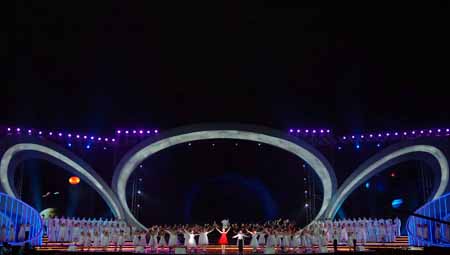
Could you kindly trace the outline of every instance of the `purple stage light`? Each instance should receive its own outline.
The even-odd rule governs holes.
[[[397,136],[398,136],[398,132],[395,132],[394,135]]]
[[[17,128],[16,131],[19,132],[22,130],[19,128]]]
[[[406,137],[407,133],[408,132],[403,132],[403,136],[404,134]]]
[[[369,137],[372,138],[373,138],[373,134],[370,134]]]
[[[70,138],[73,136],[69,133],[67,136]]]
[[[136,130],[131,131],[134,133],[132,134],[136,134]]]
[[[143,130],[139,130],[139,133],[142,134],[143,134]]]
[[[309,133],[309,130],[307,129],[304,131],[307,133]]]
[[[100,141],[103,139],[100,137],[99,136],[97,140]]]
[[[79,133],[78,135],[77,133],[76,138],[79,139],[80,137]]]
[[[326,132],[329,133],[331,132],[328,128]]]
[[[355,139],[355,136],[353,135],[350,137],[353,139]]]
[[[432,130],[430,128],[429,133],[432,133]]]
[[[29,128],[28,133],[31,134],[32,130],[30,129]]]
[[[293,131],[293,129],[289,129],[289,132],[292,133]]]
[[[104,139],[107,143],[109,139],[107,138]]]
[[[93,139],[96,137],[92,136],[90,138],[91,140],[95,140]]]
[[[311,131],[315,134],[316,132],[316,130]]]
[[[116,142],[115,141],[114,137],[113,139],[111,139],[112,142]]]
[[[155,135],[156,134],[159,132],[156,128],[154,131]]]
[[[130,132],[127,130],[124,132],[127,134]]]
[[[321,128],[320,133],[324,133],[324,130],[322,129]]]
[[[364,135],[359,136],[362,138],[364,138]]]
[[[422,130],[419,132],[422,134],[425,132]]]
[[[386,136],[390,136],[390,133],[386,133]]]
[[[297,133],[300,133],[300,129],[297,129]]]
[[[62,134],[63,133],[58,133],[58,137],[59,135],[61,138]]]
[[[41,134],[44,132],[40,131],[38,133],[39,135],[43,135]]]
[[[83,136],[84,139],[88,139],[87,138],[86,134],[85,136]]]
[[[415,131],[410,132],[414,135],[415,135]]]
[[[117,130],[117,134],[121,134],[121,130]]]
[[[53,132],[49,132],[49,135],[52,136],[53,134]]]
[[[146,133],[149,134],[152,132],[149,130],[147,130]]]
[[[345,140],[347,139],[346,136],[343,136],[342,139]]]
[[[449,132],[450,130],[450,128],[449,130],[447,127],[446,132]]]
[[[11,131],[11,128],[7,128],[7,131]]]
[[[381,137],[383,135],[379,134],[378,133],[378,137]]]
[[[440,133],[441,131],[441,129],[436,130]]]

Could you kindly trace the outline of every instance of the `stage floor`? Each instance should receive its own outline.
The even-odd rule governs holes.
[[[390,243],[368,243],[364,245],[364,253],[370,253],[375,250],[384,249],[408,249],[408,236],[397,237],[396,242]],[[119,252],[128,253],[135,252],[135,249],[131,242],[126,242],[121,251],[118,247],[110,246],[105,249],[100,247],[92,247],[89,249],[78,247],[76,247],[76,251],[91,252],[99,253],[100,252]],[[46,238],[44,238],[44,242],[42,246],[36,248],[37,251],[44,252],[58,252],[68,251],[70,243],[47,242]],[[210,245],[205,248],[198,248],[188,252],[191,254],[223,254],[220,245]],[[280,248],[275,249],[275,253],[280,254],[292,254],[319,253],[318,247],[314,247],[313,249],[289,249],[283,252]],[[145,250],[145,254],[169,254],[174,253],[174,250],[170,250],[167,248],[150,249],[148,246]],[[227,245],[225,252],[227,254],[237,254],[238,252],[236,245]],[[346,252],[351,251],[349,247],[345,245],[338,245],[338,252]],[[252,254],[254,253],[251,247],[244,247],[244,254]],[[328,246],[328,252],[334,252],[333,247],[331,243]],[[265,249],[261,248],[255,253],[261,254],[265,253]]]

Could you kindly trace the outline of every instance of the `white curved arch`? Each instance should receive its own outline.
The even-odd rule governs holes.
[[[282,149],[288,151],[301,158],[316,172],[323,185],[323,203],[315,219],[321,218],[329,204],[333,194],[335,186],[335,181],[332,177],[332,169],[329,170],[323,161],[321,160],[309,150],[295,143],[288,140],[256,132],[236,130],[208,130],[206,131],[199,131],[175,135],[155,142],[145,146],[130,156],[125,162],[119,170],[117,178],[113,184],[113,188],[116,192],[125,214],[133,223],[142,228],[146,228],[132,215],[127,203],[125,194],[127,182],[131,174],[140,163],[151,155],[166,148],[179,144],[194,141],[212,139],[235,139],[246,140],[268,144]]]
[[[70,167],[82,177],[86,178],[94,185],[93,187],[106,201],[108,205],[110,205],[114,215],[117,215],[118,218],[123,218],[122,212],[119,205],[115,202],[114,198],[110,196],[107,191],[110,187],[106,187],[96,178],[100,177],[94,177],[90,172],[80,165],[71,159],[59,152],[51,148],[37,144],[31,143],[20,143],[12,146],[4,153],[1,159],[0,166],[0,182],[5,192],[16,199],[16,195],[13,190],[11,186],[9,181],[8,170],[11,161],[17,153],[24,151],[30,151],[39,152],[50,156],[66,164]]]
[[[352,175],[345,180],[343,186],[340,187],[337,193],[336,199],[331,203],[326,215],[327,218],[333,218],[342,204],[352,191],[372,176],[374,172],[385,164],[394,159],[410,153],[422,152],[430,154],[437,160],[440,167],[441,177],[439,185],[435,193],[432,198],[433,199],[440,197],[445,191],[447,187],[449,179],[449,167],[448,162],[444,153],[436,147],[428,145],[413,145],[399,149],[377,160],[361,171],[354,176]]]

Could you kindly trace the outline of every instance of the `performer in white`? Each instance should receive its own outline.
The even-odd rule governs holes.
[[[25,239],[25,228],[24,224],[20,224],[18,236],[18,241],[24,241]]]
[[[215,229],[209,229],[206,227],[204,227],[200,233],[199,236],[199,241],[198,243],[201,248],[205,251],[207,246],[209,245],[208,233],[209,235]]]
[[[243,234],[242,230],[240,230],[236,235],[231,238],[236,238],[237,240],[238,252],[239,254],[243,254],[244,240],[245,237],[249,237],[247,235]]]

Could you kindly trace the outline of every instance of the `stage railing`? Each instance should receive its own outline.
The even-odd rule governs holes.
[[[449,193],[429,202],[417,210],[413,215],[408,218],[407,225],[407,229],[409,240],[409,244],[415,246],[437,246],[450,247],[450,224],[447,222],[450,217],[450,193]]]
[[[26,242],[29,242],[33,246],[42,244],[43,224],[39,212],[27,204],[22,201],[0,192],[0,228],[6,227],[6,241],[12,245],[22,245]],[[25,231],[27,223],[29,225],[29,232],[27,237],[23,238],[19,233],[22,224]]]

